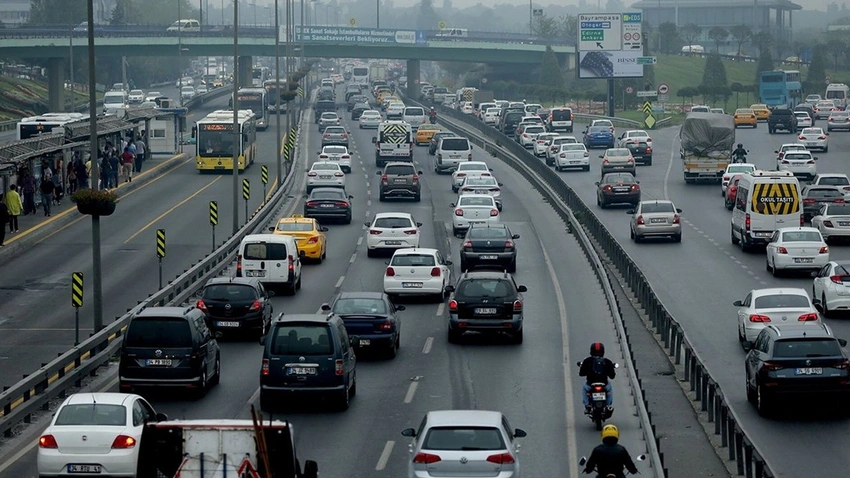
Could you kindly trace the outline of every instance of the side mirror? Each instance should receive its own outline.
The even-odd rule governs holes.
[[[317,154],[321,154],[321,151],[318,151],[316,154],[319,155]]]
[[[445,263],[447,265],[451,265],[454,263],[450,260],[446,260]]]
[[[602,155],[597,156],[601,159],[605,157]]]
[[[638,455],[635,459],[635,461],[641,462],[645,461],[647,457],[646,456],[645,454],[640,454],[642,455]]]
[[[636,210],[632,209],[630,209],[625,212],[630,215],[634,215],[636,212]]]
[[[682,209],[678,208],[677,207],[676,212],[681,214],[682,213]]]
[[[742,307],[743,305],[743,304],[741,300],[737,300],[733,302],[732,305],[738,307]]]
[[[519,285],[517,289],[519,293],[520,292],[527,292],[528,289],[527,288],[525,285]]]
[[[369,228],[371,225],[371,223],[369,222],[364,222],[365,227]]]
[[[306,255],[306,252],[302,250],[300,251],[299,252],[299,256],[302,260]]]
[[[371,140],[374,145],[377,141],[377,137],[375,137],[373,136]]]
[[[455,292],[455,287],[452,285],[447,285],[444,290],[448,293],[452,293]]]
[[[327,303],[323,303],[321,306],[321,310],[324,312],[328,312],[331,311],[331,308],[329,304]]]
[[[843,347],[846,347],[847,343],[847,340],[843,339],[838,339],[839,344]]]
[[[821,303],[820,299],[812,299],[811,301],[813,305],[821,305]]]
[[[829,134],[831,134],[827,132],[827,133],[824,134],[828,136]]]
[[[304,471],[300,478],[318,478],[318,466],[316,461],[310,460],[306,460],[304,466]]]
[[[406,309],[406,307],[402,305],[395,305],[394,307],[395,311],[405,311]]]
[[[778,154],[780,152],[778,151],[774,151],[774,153]]]
[[[349,195],[348,198],[349,199],[354,199],[354,196],[353,195]]]
[[[497,183],[497,185],[501,187],[505,185],[502,183]]]
[[[816,157],[813,157],[814,160],[818,160],[820,158]]]
[[[416,222],[416,226],[418,227],[422,227],[423,223],[420,222]]]
[[[450,203],[450,207],[455,208],[453,207],[457,207],[456,204],[457,203]]]
[[[527,436],[527,432],[526,432],[523,430],[518,428],[514,430],[514,435],[512,435],[516,438],[523,438]]]
[[[513,234],[512,237],[512,239],[519,239],[520,237],[520,235],[518,234]]]
[[[376,171],[376,175],[381,176],[383,174],[382,171]]]
[[[349,345],[353,347],[359,344],[359,336],[355,336],[350,336],[349,339]]]
[[[594,184],[597,186],[601,185],[600,184],[600,182],[595,182]]]
[[[744,341],[742,344],[743,349],[748,352],[753,349],[753,342],[749,341]]]
[[[330,228],[323,226],[319,228],[320,232],[328,232]]]
[[[402,429],[401,435],[407,437],[416,437],[416,431],[412,428],[407,428],[403,430]]]
[[[494,170],[492,168],[488,168],[488,171],[493,172]]]

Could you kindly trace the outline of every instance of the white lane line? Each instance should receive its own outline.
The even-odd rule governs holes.
[[[353,253],[349,261],[352,265],[356,260],[357,252]]]
[[[426,340],[422,350],[423,355],[424,354],[429,354],[433,345],[434,337],[428,337]]]
[[[445,303],[440,303],[437,308],[436,315],[437,316],[442,316],[444,312],[445,307]]]
[[[367,206],[369,206],[369,208],[372,204],[372,200],[370,199],[368,200],[367,201]]]
[[[370,182],[368,180],[366,183],[367,191],[370,186]]]
[[[260,393],[260,389],[259,386],[249,398],[247,402],[249,405],[254,403],[259,397]],[[320,314],[321,312],[321,308],[319,312]]]
[[[345,279],[345,275],[341,276],[340,277],[335,285],[335,289],[340,288],[343,283]]]
[[[369,196],[371,195],[371,191],[368,187],[369,187],[367,182],[367,187],[366,193],[368,197]]]
[[[363,239],[362,235],[361,237],[358,238],[357,243],[356,243],[358,247],[361,245],[362,245]],[[365,224],[364,227],[365,229]]]
[[[410,385],[408,390],[404,398],[404,399],[403,403],[407,404],[411,403],[414,397],[416,391],[418,387],[418,382],[414,381]]]
[[[670,159],[665,173],[663,191],[665,201],[666,200],[670,200],[668,192],[668,187],[669,179],[672,169],[674,163],[674,159],[676,152],[676,140],[671,142]]]
[[[391,441],[387,441],[380,456],[377,464],[375,468],[376,471],[381,471],[385,469],[395,444],[395,441],[389,440]]]

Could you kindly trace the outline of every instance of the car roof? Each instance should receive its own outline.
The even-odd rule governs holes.
[[[139,395],[113,392],[96,392],[92,393],[86,392],[79,392],[71,395],[64,401],[63,405],[84,404],[98,403],[99,404],[122,405],[126,403],[129,400],[137,398],[141,398]]]
[[[487,166],[487,163],[483,161],[463,161],[465,162],[460,162],[458,165],[459,167],[465,165],[482,165]]]
[[[285,323],[298,322],[327,323],[329,319],[328,314],[285,314],[281,313],[275,320],[275,323],[280,324]]]
[[[206,282],[205,287],[210,285],[227,284],[237,284],[248,285],[256,287],[258,286],[260,282],[257,278],[237,277],[217,277],[210,279]]]
[[[375,214],[375,219],[382,218],[402,217],[412,219],[412,214],[404,212],[381,212]]]
[[[782,294],[793,295],[800,295],[808,297],[808,294],[806,290],[802,288],[785,287],[783,288],[771,288],[755,289],[751,290],[751,294],[755,297],[770,295],[778,295]]]
[[[833,177],[837,177],[848,178],[848,175],[844,173],[818,173],[815,178]]]
[[[672,206],[673,202],[670,200],[665,200],[659,199],[657,200],[644,200],[640,201],[640,204],[671,204]]]
[[[342,292],[338,294],[337,299],[346,298],[362,298],[381,299],[385,299],[386,295],[382,292],[360,291],[352,291],[350,292]]]
[[[799,227],[787,227],[777,228],[776,231],[781,232],[789,232],[793,231],[804,232],[818,232],[820,231],[816,228],[812,227],[803,227],[797,226]]]
[[[474,410],[446,410],[442,411],[430,411],[427,415],[427,421],[431,427],[442,426],[480,426],[484,425],[489,426],[500,427],[502,422],[502,413],[494,411]]]
[[[805,188],[807,191],[816,190],[833,190],[840,191],[840,190],[837,186],[831,185],[812,185]],[[795,228],[784,228],[787,229],[797,229]]]
[[[146,308],[135,315],[134,318],[143,317],[157,317],[180,318],[184,318],[188,311],[195,310],[194,306],[184,307],[164,306],[166,307],[150,307]]]
[[[432,248],[401,248],[395,250],[393,256],[397,255],[401,255],[418,254],[416,255],[427,254],[435,255],[439,250]]]

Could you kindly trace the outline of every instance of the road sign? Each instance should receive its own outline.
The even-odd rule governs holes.
[[[642,13],[634,12],[636,13],[622,13],[622,42],[621,49],[625,51],[643,51],[643,45],[644,39],[642,33]],[[637,63],[641,65],[646,63]]]
[[[642,110],[645,114],[650,115],[652,112],[652,106],[651,102],[647,101],[642,105]]]
[[[210,224],[215,227],[218,223],[218,209],[216,201],[209,201],[209,214]]]
[[[266,185],[268,184],[268,166],[266,165],[262,165],[261,168],[261,179],[263,184]]]
[[[669,92],[669,85],[665,83],[660,83],[657,89],[658,94],[661,95],[667,95]]]
[[[84,290],[83,283],[83,272],[72,272],[72,306],[76,308],[82,307],[83,303]]]
[[[655,91],[638,91],[637,93],[637,97],[655,97],[659,94]]]
[[[637,60],[637,64],[642,65],[649,65],[656,64],[657,62],[657,58],[653,56],[654,57],[638,57]]]
[[[654,127],[657,122],[655,118],[652,114],[648,114],[645,119],[644,124],[647,129],[654,129]]]
[[[356,26],[356,19],[352,17],[352,19],[351,17],[348,23],[352,27]]]
[[[544,10],[542,9],[533,9],[533,16],[536,17],[542,17],[544,14]]]
[[[581,14],[578,17],[579,33],[578,51],[617,51],[622,50],[622,14]]]
[[[164,258],[166,255],[166,238],[164,229],[157,229],[156,234],[156,253],[158,258]]]
[[[243,199],[247,201],[248,200],[250,199],[250,180],[246,178],[242,180],[242,193]]]
[[[441,30],[445,29],[447,26],[446,22],[445,21],[442,21],[438,22],[438,28]]]
[[[633,87],[629,86],[627,86],[625,90],[626,93],[628,94],[632,94],[634,91]]]
[[[488,79],[486,78],[482,78],[481,81],[482,84],[486,84],[488,81]]]
[[[657,99],[658,99],[659,102],[668,102],[670,98],[669,99],[669,95],[665,94],[663,95],[659,95]]]

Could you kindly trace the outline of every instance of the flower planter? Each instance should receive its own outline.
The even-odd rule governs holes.
[[[78,211],[82,214],[97,216],[108,216],[113,214],[116,208],[116,203],[113,201],[94,201],[96,202],[76,203]]]

